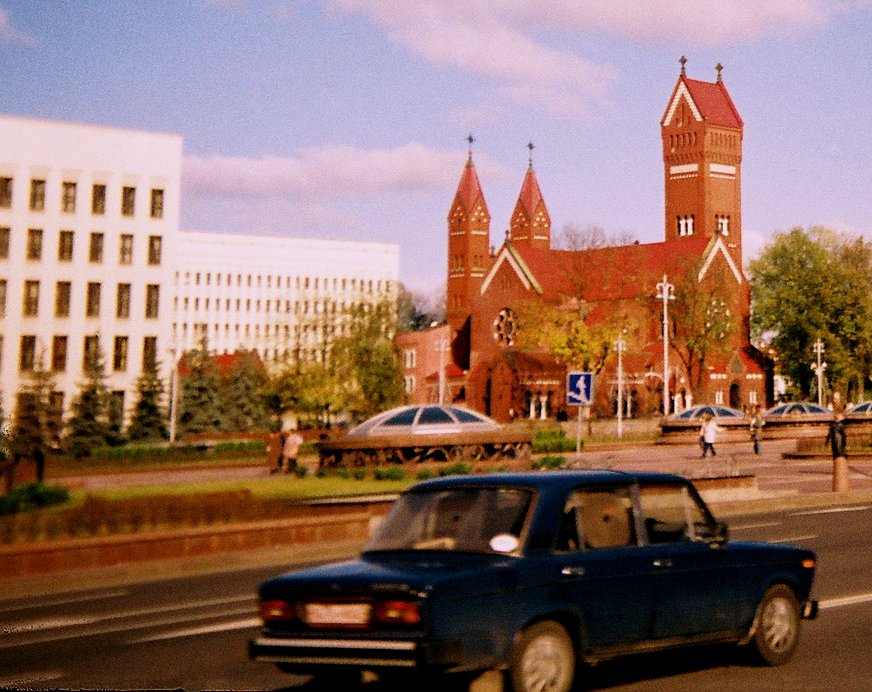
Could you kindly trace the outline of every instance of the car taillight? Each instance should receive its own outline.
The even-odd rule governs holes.
[[[418,602],[399,600],[377,602],[374,607],[374,618],[377,623],[389,624],[418,625],[421,621],[421,614]]]
[[[296,617],[294,604],[286,601],[278,600],[265,600],[260,602],[260,613],[261,617],[265,623],[279,621],[285,621],[294,620]]]

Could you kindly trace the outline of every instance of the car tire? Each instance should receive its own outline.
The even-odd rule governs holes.
[[[572,640],[562,626],[552,621],[543,621],[534,624],[520,633],[514,646],[510,663],[510,674],[513,691],[518,692],[568,692],[572,687],[575,673],[576,657]]]
[[[758,606],[754,622],[754,630],[750,644],[759,662],[769,666],[778,666],[787,663],[792,657],[798,645],[801,619],[799,602],[791,589],[784,585],[776,585],[767,590]]]

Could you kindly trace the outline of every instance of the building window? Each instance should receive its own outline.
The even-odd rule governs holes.
[[[162,245],[162,236],[149,236],[148,245],[148,265],[161,265]]]
[[[36,335],[22,335],[20,339],[19,364],[19,370],[23,372],[26,371],[32,371],[35,369],[36,351]]]
[[[404,351],[404,367],[407,369],[411,369],[416,367],[416,350],[412,349],[408,349]]]
[[[93,263],[101,263],[103,260],[104,234],[100,232],[93,232],[90,234],[89,253],[89,261]]]
[[[28,280],[24,282],[23,307],[22,315],[25,317],[36,317],[38,314],[40,281],[35,280]]]
[[[67,281],[56,282],[55,309],[55,317],[68,317],[70,313],[71,291],[71,282]]]
[[[54,372],[64,372],[66,369],[68,336],[53,336],[52,344],[51,369]]]
[[[64,181],[62,184],[62,203],[61,208],[64,213],[75,213],[76,209],[77,182]]]
[[[122,234],[120,237],[119,264],[123,265],[128,265],[132,264],[133,258],[133,235],[129,234]]]
[[[46,180],[32,179],[30,185],[30,192],[29,209],[32,211],[43,211],[45,206],[45,190]]]
[[[135,212],[135,205],[136,187],[124,186],[122,189],[122,193],[121,212],[123,216],[134,216]]]
[[[92,191],[91,210],[93,215],[105,215],[106,193],[106,184],[94,184],[92,187]]]
[[[7,287],[7,279],[0,279],[0,317],[5,317],[6,313]]]
[[[88,370],[90,366],[99,364],[100,351],[99,342],[99,336],[95,335],[84,336],[83,361],[82,366],[83,370]]]
[[[158,318],[159,302],[159,285],[155,284],[148,284],[146,287],[146,303],[145,314],[146,318]]]
[[[8,259],[9,255],[10,237],[11,232],[9,227],[2,227],[0,230],[0,259]]]
[[[512,346],[515,338],[516,326],[515,317],[513,311],[509,308],[504,308],[498,314],[493,323],[493,336],[496,341],[503,346]]]
[[[156,368],[157,364],[157,336],[145,336],[143,339],[143,359],[142,366],[143,370],[148,370]]]
[[[74,232],[70,230],[60,230],[58,237],[58,261],[69,262],[73,260]]]
[[[42,245],[43,233],[42,229],[28,229],[26,256],[27,260],[40,260],[42,253]]]
[[[10,208],[12,204],[13,179],[9,177],[0,177],[0,207],[6,208]]]
[[[730,217],[726,215],[716,215],[716,227],[718,235],[729,236],[729,227]]]
[[[100,282],[89,282],[87,286],[87,294],[86,317],[98,317],[100,312],[101,286]]]
[[[160,219],[163,217],[164,205],[164,189],[151,189],[151,205],[150,209],[151,217],[156,219]]]
[[[116,312],[116,317],[122,319],[126,319],[130,317],[130,308],[131,284],[127,283],[119,283],[117,287]]]
[[[406,375],[408,376],[404,376],[404,394],[410,395],[414,393],[416,388],[416,380],[415,376]]]
[[[113,370],[117,372],[122,372],[127,370],[128,347],[128,336],[116,336],[114,340],[113,363]]]

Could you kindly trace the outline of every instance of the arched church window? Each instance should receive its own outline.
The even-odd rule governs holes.
[[[498,314],[493,323],[493,337],[501,346],[509,346],[513,345],[516,331],[516,323],[513,311],[509,308],[503,308]]]

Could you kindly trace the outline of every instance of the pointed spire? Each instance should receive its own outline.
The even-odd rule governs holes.
[[[532,152],[536,146],[530,141],[527,146],[528,150],[528,166],[515,207],[511,218],[509,238],[515,243],[524,246],[541,247],[546,249],[550,247],[550,231],[551,221],[538,182],[532,163]]]

